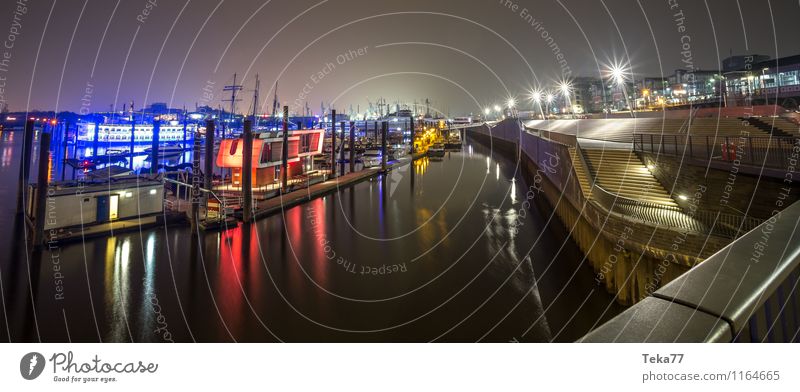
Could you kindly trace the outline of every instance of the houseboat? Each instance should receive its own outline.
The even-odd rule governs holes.
[[[96,181],[90,177],[88,181],[51,184],[47,197],[47,206],[44,219],[44,230],[59,235],[64,232],[79,232],[91,226],[110,222],[139,219],[163,214],[164,196],[164,187],[162,182],[145,178],[133,176],[119,177],[117,171],[103,176],[101,171],[97,176],[103,180]],[[35,205],[37,186],[34,184],[29,186],[29,197],[26,207],[26,212],[32,221],[36,220]]]
[[[280,170],[282,163],[283,141],[283,131],[278,132],[264,132],[256,134],[252,146],[252,187],[259,187],[277,183],[281,178]],[[288,140],[288,178],[292,178],[312,170],[315,157],[323,153],[324,130],[320,129],[300,130],[289,131]],[[225,139],[221,142],[216,162],[217,167],[232,169],[232,186],[241,187],[243,162],[244,139]]]
[[[87,123],[79,123],[77,141],[84,144],[93,143],[96,136],[99,143],[108,144],[120,144],[129,145],[131,141],[131,124],[103,124]],[[196,125],[187,123],[185,135],[184,132],[184,125],[173,122],[165,124],[161,124],[159,130],[159,142],[182,142],[185,137],[187,141],[192,141],[196,130]],[[153,124],[137,124],[134,130],[134,144],[145,144],[152,143],[153,128]]]
[[[429,148],[427,152],[428,157],[435,158],[440,158],[445,156],[445,147],[443,143],[436,143]]]
[[[378,167],[382,165],[382,150],[379,148],[367,148],[363,154],[361,158],[362,163],[364,168],[369,168]]]

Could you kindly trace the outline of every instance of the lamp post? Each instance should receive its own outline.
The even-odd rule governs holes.
[[[625,102],[629,109],[631,117],[635,117],[633,105],[630,102],[627,90],[625,74],[628,72],[625,67],[618,65],[613,65],[609,70],[611,81],[619,87],[621,87],[624,96]]]
[[[572,118],[571,101],[571,85],[567,82],[565,81],[560,84],[560,89],[565,99],[566,111],[570,114],[570,118]]]
[[[509,98],[507,101],[507,106],[509,110],[509,113],[511,117],[516,117],[515,114],[514,109],[516,104],[516,100],[513,98]]]
[[[546,96],[546,105],[547,113],[548,117],[550,113],[550,106],[552,103],[554,99],[554,95],[552,93],[548,93]]]

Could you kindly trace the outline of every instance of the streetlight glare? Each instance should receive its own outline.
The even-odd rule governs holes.
[[[485,108],[484,113],[485,115],[489,115],[491,113],[491,109],[489,108]]]
[[[613,82],[617,84],[621,84],[625,83],[626,79],[626,75],[631,72],[630,68],[627,66],[619,63],[615,63],[607,67],[609,72],[610,78]]]
[[[495,105],[494,108],[495,112],[498,112],[499,113],[502,109],[499,105]]]
[[[560,84],[560,88],[562,92],[566,95],[568,95],[570,92],[571,88],[571,84],[570,84],[567,82],[563,82]]]
[[[516,104],[516,102],[514,98],[509,98],[507,102],[507,105],[509,109],[514,108]]]

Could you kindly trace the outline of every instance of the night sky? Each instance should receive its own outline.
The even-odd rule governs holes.
[[[0,9],[0,38],[5,42],[0,51],[0,106],[4,100],[10,110],[104,111],[134,100],[138,108],[154,102],[166,102],[172,107],[224,104],[223,86],[231,83],[234,72],[244,79],[244,100],[237,105],[241,113],[251,104],[255,73],[262,79],[261,100],[263,111],[271,111],[272,88],[278,79],[280,102],[301,109],[305,101],[316,114],[322,100],[344,110],[384,97],[389,102],[431,99],[434,108],[453,115],[479,112],[487,105],[503,101],[510,95],[522,98],[531,87],[560,80],[567,69],[574,76],[598,76],[606,63],[631,63],[634,77],[669,75],[688,57],[695,69],[719,69],[721,60],[731,54],[758,53],[778,57],[800,54],[800,3],[796,0],[638,0],[545,0],[541,1],[409,0],[398,1],[318,0],[124,0],[3,0]],[[691,37],[688,56],[682,53],[682,36]],[[557,45],[562,57],[558,57],[552,45]],[[17,12],[19,3],[28,8]]]

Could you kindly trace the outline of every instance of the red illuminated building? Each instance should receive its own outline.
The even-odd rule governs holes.
[[[279,181],[282,161],[283,137],[282,132],[263,132],[255,135],[253,142],[252,171],[253,187],[265,186]],[[324,136],[324,130],[315,130],[303,130],[289,131],[288,144],[288,179],[306,173],[313,170],[313,157],[322,154]],[[222,139],[216,163],[218,167],[232,169],[232,186],[241,186],[241,181],[244,139]]]

